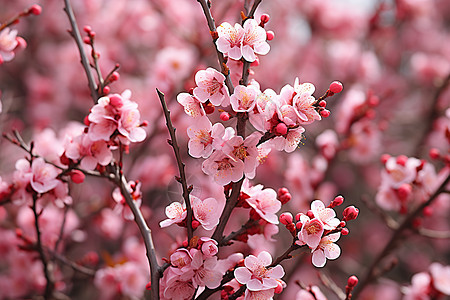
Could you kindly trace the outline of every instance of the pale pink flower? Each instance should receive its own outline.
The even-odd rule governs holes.
[[[171,265],[178,268],[182,270],[184,267],[189,268],[192,261],[192,257],[188,250],[184,248],[182,248],[175,250],[175,251],[170,257],[170,261]]]
[[[270,289],[254,291],[250,291],[249,289],[246,289],[244,297],[244,300],[272,300],[273,298],[275,289],[273,288]]]
[[[411,280],[411,286],[405,287],[401,290],[405,295],[403,299],[406,300],[429,299],[429,293],[431,281],[431,277],[429,273],[423,272],[414,274]]]
[[[270,47],[266,40],[267,35],[265,30],[260,26],[258,24],[256,20],[252,19],[247,19],[243,27],[244,32],[244,36],[242,42],[242,54],[245,60],[249,62],[254,62],[256,59],[256,54],[264,55],[268,53],[270,49]]]
[[[244,164],[244,174],[250,179],[254,178],[256,169],[259,163],[258,158],[259,153],[256,147],[257,144],[262,135],[260,132],[255,132],[250,135],[244,140],[240,136],[236,136],[230,139],[227,145],[229,147],[232,149],[230,155],[234,158],[242,160]]]
[[[375,198],[376,203],[383,209],[386,210],[396,211],[400,211],[401,207],[401,205],[400,200],[395,192],[391,187],[386,184],[382,184],[379,188]]]
[[[189,153],[192,157],[198,158],[201,157],[206,158],[210,156],[213,150],[212,124],[206,116],[198,118],[194,124],[187,128],[187,132],[189,139],[188,145]]]
[[[307,244],[311,249],[315,249],[319,244],[322,238],[324,230],[324,226],[322,222],[318,218],[310,219],[305,215],[302,214],[300,220],[302,223],[302,227],[298,234],[298,241],[295,242],[299,245]]]
[[[179,202],[174,202],[165,208],[165,213],[168,218],[169,219],[164,220],[159,223],[160,227],[166,227],[176,223],[181,223],[186,217],[187,213],[186,208],[184,203],[182,204]]]
[[[208,68],[205,70],[200,70],[196,73],[195,77],[195,81],[197,86],[193,91],[194,96],[201,102],[204,103],[208,100],[215,106],[225,106],[229,105],[229,92],[227,87],[224,83],[225,81],[225,77],[223,74],[212,68]]]
[[[281,202],[277,198],[277,194],[275,190],[268,188],[260,191],[246,200],[247,203],[265,220],[270,223],[275,224],[279,223],[276,213],[280,210],[281,206]]]
[[[103,208],[95,222],[96,226],[100,231],[103,237],[114,240],[118,238],[122,232],[124,224],[123,218],[119,215],[109,208]]]
[[[313,105],[315,103],[316,99],[312,96],[307,93],[302,93],[294,96],[293,101],[293,106],[297,115],[299,119],[300,124],[309,124],[317,120],[321,120],[321,116]]]
[[[119,188],[116,188],[111,195],[116,202],[116,206],[114,207],[114,211],[119,214],[122,213],[123,217],[127,220],[133,220],[134,216],[130,208],[126,202],[125,198],[122,194]],[[129,192],[135,204],[139,209],[142,203],[142,194],[140,190],[141,186],[140,182],[137,183],[133,181],[129,181],[127,185],[128,192]]]
[[[334,233],[323,237],[320,242],[318,246],[312,252],[312,262],[314,266],[319,267],[323,267],[326,263],[326,259],[334,260],[340,256],[341,250],[339,246],[335,243],[340,237],[340,233]]]
[[[217,288],[220,284],[223,274],[219,271],[216,268],[218,262],[216,256],[212,257],[204,257],[201,251],[195,249],[191,249],[191,254],[193,259],[191,263],[191,267],[194,273],[193,275],[186,273],[187,276],[191,278],[193,283],[194,287],[205,286],[211,289]]]
[[[58,170],[52,165],[46,163],[43,158],[38,158],[34,159],[31,165],[31,169],[32,175],[30,182],[31,185],[34,190],[39,193],[44,193],[50,191],[58,185],[59,181],[56,177],[58,176]]]
[[[290,129],[286,135],[287,136],[278,136],[270,140],[270,143],[276,150],[281,151],[285,151],[288,153],[290,153],[297,149],[297,148],[299,144],[303,138],[303,132],[305,132],[304,128],[300,126],[301,127],[299,127],[295,129]]]
[[[212,145],[214,150],[221,150],[225,152],[228,152],[232,150],[228,143],[232,138],[236,136],[235,131],[232,127],[227,127],[225,128],[221,123],[217,123],[213,125],[212,135],[213,141]]]
[[[213,239],[205,237],[201,237],[200,239],[202,243],[201,246],[201,250],[204,256],[207,257],[211,257],[217,254],[218,252],[218,242]]]
[[[0,64],[1,64],[5,61],[10,61],[14,58],[15,54],[13,51],[18,45],[19,44],[17,40],[17,30],[11,30],[7,27],[0,31]]]
[[[190,197],[193,213],[196,220],[199,221],[203,228],[207,230],[211,230],[219,223],[219,219],[221,212],[218,208],[218,201],[214,198],[209,198],[202,200],[196,197],[191,195]]]
[[[96,168],[97,164],[105,166],[109,164],[113,157],[112,153],[107,144],[105,140],[92,141],[89,135],[85,134],[76,137],[72,140],[67,143],[66,148],[65,155],[69,158],[75,161],[80,161],[81,168],[88,170],[92,170]]]
[[[194,118],[198,118],[204,116],[205,116],[205,112],[201,102],[195,97],[187,93],[181,93],[177,95],[177,100],[184,108],[185,113],[190,116]]]
[[[256,104],[256,100],[258,96],[261,92],[256,88],[252,85],[250,86],[246,86],[238,85],[235,89],[233,93],[230,98],[230,102],[232,107],[235,112],[247,112],[252,111]]]
[[[334,210],[330,208],[326,208],[322,201],[318,200],[314,200],[311,204],[311,209],[315,217],[319,219],[323,224],[324,229],[327,230],[333,230],[339,225],[340,221],[338,218],[335,218],[336,214]]]
[[[162,288],[163,296],[161,299],[170,299],[189,300],[193,297],[196,290],[191,280],[186,281],[182,280],[178,277],[174,277],[164,285],[162,283],[163,289]]]
[[[244,263],[245,267],[240,267],[234,270],[234,274],[237,281],[242,284],[245,284],[250,291],[257,291],[270,289],[278,286],[278,279],[282,278],[285,274],[282,266],[278,265],[272,268],[267,268],[272,262],[272,258],[270,254],[265,251],[261,251],[257,257],[250,255],[245,258]]]
[[[140,114],[137,103],[130,101],[125,101],[124,105],[120,109],[120,118],[118,121],[118,132],[127,139],[123,139],[127,145],[130,142],[141,142],[146,138],[146,134],[145,130],[141,127]]]
[[[242,50],[241,48],[244,35],[244,30],[240,24],[236,23],[234,27],[230,24],[224,21],[217,29],[219,37],[216,42],[217,48],[218,50],[229,57],[234,60],[239,60],[242,56]]]
[[[399,188],[401,186],[406,183],[409,184],[413,182],[417,175],[417,168],[421,163],[419,159],[415,158],[408,158],[405,165],[397,164],[397,158],[391,156],[386,162],[385,166],[385,170],[382,174],[382,181],[388,183],[391,187],[395,188]]]
[[[244,170],[244,162],[237,158],[233,158],[221,151],[214,151],[208,159],[203,162],[202,167],[203,172],[208,175],[212,176],[215,182],[221,185],[225,185],[231,182],[236,182],[240,180],[243,176]]]
[[[117,121],[114,117],[118,114],[118,110],[112,105],[110,105],[110,97],[104,96],[98,100],[97,104],[92,107],[91,112],[88,117],[90,124],[88,133],[90,137],[90,139],[94,141],[101,140],[109,141],[111,136],[117,128]]]
[[[433,279],[433,284],[436,289],[442,293],[446,295],[450,296],[450,265],[444,266],[436,262],[431,264],[429,268],[431,275]]]

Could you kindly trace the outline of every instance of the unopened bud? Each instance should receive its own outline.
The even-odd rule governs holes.
[[[342,228],[341,230],[341,234],[344,236],[348,235],[349,233],[349,229],[347,228]]]
[[[344,201],[344,197],[340,195],[338,197],[337,195],[331,203],[330,202],[329,208],[334,208],[334,207],[342,205]]]
[[[397,194],[401,201],[404,201],[411,195],[412,191],[412,187],[410,184],[404,183],[398,188],[397,193]]]
[[[260,19],[262,23],[266,23],[269,22],[270,18],[271,17],[267,14],[262,14],[260,18]]]
[[[199,227],[200,224],[201,223],[196,220],[193,220],[192,223],[192,228],[195,229],[198,227]]]
[[[351,287],[355,287],[358,283],[358,278],[354,275],[353,275],[349,277],[347,283],[348,286]]]
[[[404,155],[399,155],[396,160],[396,161],[398,165],[405,166],[408,160],[408,157]]]
[[[331,112],[329,110],[325,109],[324,109],[320,111],[320,115],[324,118],[326,118],[330,116]]]
[[[230,118],[230,114],[226,112],[222,112],[220,115],[220,119],[225,122],[226,120],[227,122]]]
[[[345,208],[343,212],[344,221],[348,221],[356,219],[359,213],[359,210],[354,206],[350,206],[346,208]]]
[[[269,31],[266,32],[266,39],[269,41],[273,40],[275,35],[274,32],[269,30]]]
[[[280,123],[276,126],[275,131],[276,133],[280,135],[285,135],[287,132],[287,128],[286,124],[282,123]]]
[[[281,223],[285,225],[292,224],[293,222],[293,215],[289,212],[284,212],[286,213],[282,213],[279,218],[280,222]]]
[[[283,291],[283,287],[281,283],[279,281],[276,288],[275,286],[274,294],[275,292],[275,294],[279,294]]]
[[[341,82],[337,81],[333,81],[330,85],[329,90],[334,93],[339,93],[343,90],[343,86]]]
[[[383,164],[387,164],[385,163],[392,157],[388,154],[383,154],[380,159],[380,160]]]
[[[439,159],[441,154],[440,153],[439,149],[435,148],[433,148],[429,150],[429,155],[431,159]]]
[[[33,14],[34,15],[40,15],[42,11],[42,7],[40,5],[36,4],[32,5],[29,9],[29,13]]]
[[[70,175],[71,179],[74,183],[79,184],[83,182],[84,182],[85,176],[85,174],[79,170],[72,170],[70,173]]]

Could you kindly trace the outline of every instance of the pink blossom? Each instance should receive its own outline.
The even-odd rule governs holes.
[[[245,60],[249,62],[254,62],[256,59],[256,54],[264,55],[268,53],[270,49],[270,47],[266,40],[267,35],[264,29],[258,25],[255,19],[248,19],[244,24],[243,28],[244,32],[244,36],[242,42],[242,54]]]
[[[308,92],[303,92],[295,95],[293,99],[293,106],[301,124],[309,124],[316,120],[321,120],[321,116],[313,105],[316,100],[311,94],[309,94],[310,90],[314,90],[314,88],[300,87],[298,88],[301,89],[308,90]]]
[[[195,291],[195,287],[194,287],[191,279],[185,280],[181,279],[180,275],[175,272],[174,269],[169,267],[161,281],[161,299],[165,300],[166,299],[174,299],[187,300],[191,299],[194,295]]]
[[[45,162],[44,159],[39,157],[39,158],[34,159],[31,165],[31,169],[32,175],[30,182],[31,185],[34,190],[39,193],[44,193],[50,191],[58,185],[59,181],[56,177],[58,176],[58,172],[55,167]]]
[[[269,141],[271,142],[270,143],[276,150],[281,151],[285,151],[288,153],[290,153],[297,149],[298,146],[302,139],[304,138],[303,133],[306,130],[301,126],[295,129],[290,129],[286,135],[287,136],[278,136]]]
[[[252,291],[248,289],[246,289],[244,297],[244,300],[258,300],[262,299],[267,300],[272,300],[273,298],[275,289],[273,288],[269,289],[255,291]]]
[[[244,163],[241,159],[233,158],[221,151],[215,151],[208,159],[203,162],[202,167],[203,172],[208,175],[212,176],[215,182],[221,185],[225,185],[231,182],[237,182],[242,178],[244,170]]]
[[[236,280],[241,284],[245,284],[250,291],[259,291],[274,288],[278,286],[278,279],[282,278],[285,274],[282,266],[278,265],[272,268],[266,268],[272,263],[272,258],[270,254],[265,251],[261,251],[257,257],[250,255],[245,258],[244,263],[245,267],[241,267],[237,268],[234,272]]]
[[[305,289],[301,289],[296,295],[296,296],[295,300],[327,300],[327,299],[323,293],[321,291],[318,286],[312,286]]]
[[[242,43],[244,35],[244,30],[240,24],[236,23],[234,27],[228,23],[224,21],[217,29],[219,37],[216,42],[217,48],[218,50],[229,57],[234,60],[239,60],[242,56]]]
[[[120,118],[118,122],[118,131],[127,139],[123,139],[127,145],[130,142],[140,142],[144,140],[146,136],[145,130],[141,127],[140,114],[139,110],[136,108],[138,107],[137,103],[130,101],[126,101],[120,109]]]
[[[218,252],[218,242],[213,239],[205,237],[201,237],[200,239],[202,243],[201,246],[201,250],[204,256],[207,257],[211,257],[217,254]]]
[[[205,286],[211,289],[217,288],[220,284],[223,274],[216,269],[217,263],[217,257],[204,257],[201,251],[195,249],[191,249],[191,254],[193,258],[191,263],[191,267],[194,273],[193,275],[186,275],[192,278],[192,280],[194,287]]]
[[[421,273],[414,274],[411,280],[411,286],[403,288],[403,292],[405,295],[404,300],[428,299],[429,299],[429,291],[431,282],[431,278],[430,274],[425,272],[421,272]]]
[[[450,296],[450,267],[449,265],[445,266],[439,263],[434,262],[430,265],[429,269],[433,280],[433,284],[436,289],[442,293],[446,295]]]
[[[197,86],[193,91],[194,96],[201,102],[204,103],[208,100],[215,106],[225,106],[229,105],[229,92],[227,87],[224,83],[225,81],[225,77],[223,74],[212,68],[208,68],[205,70],[200,70],[196,73],[195,77],[195,81]]]
[[[415,158],[407,158],[405,165],[397,164],[397,158],[391,157],[386,161],[385,168],[386,170],[382,174],[382,180],[388,183],[391,187],[395,188],[399,188],[402,184],[407,183],[412,183],[416,177],[417,173],[417,168],[421,163],[419,159]]]
[[[110,98],[106,96],[99,99],[96,105],[92,108],[88,118],[91,123],[89,127],[89,133],[90,139],[94,141],[101,140],[109,141],[111,136],[117,128],[117,120],[115,119],[115,115],[118,114],[118,110],[112,105],[110,105]]]
[[[280,210],[281,206],[281,202],[277,198],[277,194],[275,190],[268,188],[260,191],[250,197],[246,201],[263,219],[270,223],[275,224],[279,223],[276,213]]]
[[[203,228],[207,230],[211,230],[219,223],[219,219],[221,212],[217,209],[218,203],[215,198],[209,198],[202,200],[196,197],[191,195],[190,198],[193,211],[195,219],[200,222]]]
[[[334,260],[340,256],[341,250],[339,246],[335,242],[340,238],[340,233],[334,233],[323,237],[320,242],[318,246],[312,252],[312,262],[314,266],[318,267],[322,267],[326,264],[326,259]]]
[[[175,250],[175,251],[170,257],[170,261],[172,266],[176,267],[182,270],[183,268],[187,267],[189,268],[192,261],[192,257],[188,250],[184,248],[182,248]]]
[[[254,108],[256,104],[256,100],[258,96],[261,92],[256,88],[252,85],[246,86],[238,85],[235,89],[233,93],[230,98],[230,102],[232,107],[235,112],[249,112]]]
[[[307,244],[311,249],[315,249],[319,244],[322,238],[324,230],[324,225],[318,218],[310,219],[305,215],[302,214],[300,220],[302,227],[298,234],[298,241],[296,241],[297,244],[302,245]]]
[[[206,158],[210,156],[213,150],[212,124],[206,116],[198,118],[194,124],[187,128],[187,132],[189,139],[188,145],[189,153],[192,157],[198,158],[201,157]]]
[[[168,218],[169,219],[164,220],[159,223],[160,227],[166,227],[176,223],[181,223],[186,217],[187,212],[186,209],[185,205],[180,203],[181,202],[174,202],[165,208],[165,213]]]
[[[333,230],[339,225],[340,221],[339,219],[335,218],[336,214],[334,210],[330,208],[326,208],[322,201],[318,200],[314,200],[311,204],[311,209],[315,217],[319,219],[323,224],[324,229],[327,230]]]
[[[81,168],[88,170],[92,170],[96,168],[97,164],[105,166],[109,164],[113,158],[112,153],[107,144],[105,140],[92,141],[89,135],[85,134],[76,137],[72,140],[67,143],[66,148],[65,155],[69,158],[75,161],[79,160]]]
[[[242,160],[244,164],[244,174],[250,179],[254,178],[256,169],[259,163],[258,158],[259,153],[256,147],[257,144],[262,135],[260,132],[255,132],[250,135],[243,141],[242,137],[238,136],[233,137],[228,141],[227,146],[232,149],[230,155],[234,158]]]
[[[184,108],[185,113],[190,116],[194,118],[198,118],[206,115],[203,107],[200,101],[195,97],[187,93],[181,93],[177,95],[177,100]]]
[[[15,50],[18,45],[19,44],[17,40],[17,30],[9,30],[11,29],[7,27],[0,31],[0,64],[1,64],[5,61],[10,61],[14,58],[15,54],[13,51]]]

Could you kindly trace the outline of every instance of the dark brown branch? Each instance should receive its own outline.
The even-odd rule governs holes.
[[[83,43],[79,29],[69,0],[64,0],[65,5],[64,9],[69,19],[71,27],[72,28],[70,32],[76,43],[80,54],[81,62],[85,71],[88,81],[88,83],[92,99],[96,104],[98,99],[98,94],[95,81],[92,73],[90,69],[90,64],[86,54],[83,48]]]
[[[128,184],[125,178],[121,173],[121,170],[116,165],[115,176],[113,181],[116,186],[120,188],[121,193],[125,199],[126,203],[130,208],[134,216],[135,221],[138,227],[143,238],[146,249],[146,255],[149,263],[152,287],[151,290],[151,299],[159,299],[159,281],[160,277],[159,266],[157,261],[155,249],[152,237],[152,233],[145,220],[140,210],[137,206],[130,193],[128,189]]]
[[[389,253],[395,249],[397,241],[401,238],[404,232],[405,231],[410,228],[413,221],[422,212],[424,208],[430,205],[445,189],[450,180],[450,175],[447,175],[447,177],[430,197],[426,202],[424,202],[408,215],[393,234],[388,242],[380,253],[372,263],[360,282],[357,289],[356,288],[353,294],[354,299],[357,299],[359,294],[365,287],[368,284],[374,279],[376,279],[376,271],[377,267],[381,262]]]
[[[164,112],[167,127],[170,135],[170,139],[169,143],[173,148],[177,163],[179,171],[180,176],[178,181],[181,183],[183,191],[182,195],[186,205],[187,213],[187,225],[188,245],[193,236],[192,219],[192,210],[189,196],[191,188],[188,188],[187,183],[185,171],[185,165],[182,161],[179,147],[177,141],[175,131],[176,129],[174,128],[170,118],[170,112],[167,107],[163,93],[157,89],[156,90],[159,98]]]
[[[59,261],[63,264],[68,266],[74,270],[75,271],[88,276],[94,276],[96,271],[92,269],[88,268],[68,259],[64,256],[50,249],[46,249],[49,254],[55,259]]]
[[[37,212],[37,204],[38,196],[35,192],[33,195],[33,200],[31,208],[33,212],[34,216],[34,224],[36,232],[36,250],[38,253],[43,266],[43,271],[46,281],[46,285],[44,293],[44,299],[52,299],[55,285],[51,274],[49,268],[49,263],[47,258],[44,252],[44,249],[42,244],[40,227],[39,222],[39,218],[42,212]]]

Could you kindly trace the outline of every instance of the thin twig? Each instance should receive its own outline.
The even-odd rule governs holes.
[[[176,129],[174,128],[170,118],[170,112],[167,107],[163,93],[156,88],[164,113],[167,127],[170,135],[170,139],[169,143],[172,147],[174,151],[180,175],[179,179],[176,179],[181,183],[183,192],[182,195],[184,199],[186,205],[187,213],[187,221],[186,223],[187,227],[188,243],[189,245],[193,236],[192,219],[192,214],[193,214],[191,205],[189,195],[193,187],[188,188],[186,178],[185,169],[185,165],[182,161],[179,147],[177,141],[175,131]]]
[[[93,99],[94,103],[97,103],[98,97],[98,93],[93,75],[90,69],[90,64],[86,54],[83,48],[83,42],[81,36],[70,2],[70,0],[64,0],[65,5],[64,9],[69,19],[72,29],[70,33],[75,40],[80,54],[82,64],[86,74],[91,95],[92,99]]]
[[[44,298],[49,299],[53,298],[54,284],[52,276],[49,269],[49,263],[44,251],[41,238],[41,234],[39,222],[39,218],[42,212],[42,211],[38,213],[37,209],[37,205],[38,195],[35,193],[33,193],[33,202],[31,208],[33,212],[34,216],[34,224],[36,232],[36,249],[38,253],[43,266],[43,271],[46,281],[46,285],[44,293]]]
[[[332,279],[332,278],[322,272],[319,272],[319,277],[323,284],[333,292],[338,298],[342,300],[346,299],[346,296],[344,292]]]
[[[94,276],[96,271],[92,269],[88,268],[68,259],[64,256],[50,249],[46,249],[47,251],[51,256],[57,260],[73,269],[73,270],[88,276]]]

